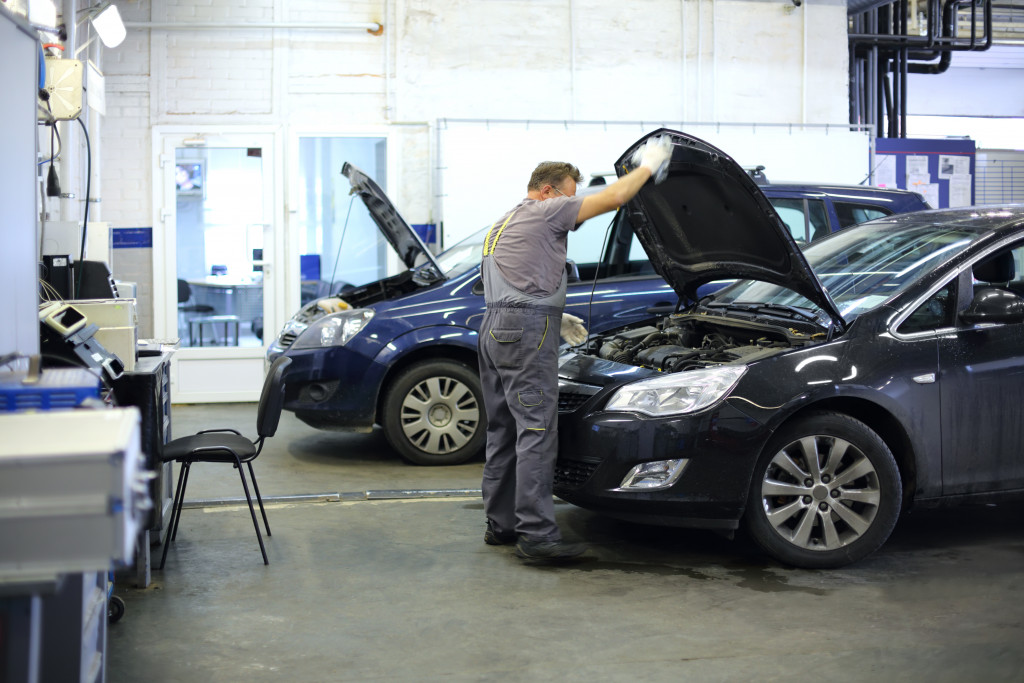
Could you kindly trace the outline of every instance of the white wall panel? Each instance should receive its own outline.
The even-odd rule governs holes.
[[[440,173],[440,215],[444,216],[443,243],[447,247],[473,232],[487,226],[526,195],[526,185],[535,165],[544,160],[568,161],[577,165],[584,175],[612,172],[614,162],[636,140],[660,126],[648,124],[610,124],[441,121],[438,126]],[[871,139],[867,132],[852,132],[844,128],[832,129],[805,127],[741,125],[671,124],[665,126],[700,137],[721,149],[744,167],[764,165],[769,179],[858,184],[868,175]]]

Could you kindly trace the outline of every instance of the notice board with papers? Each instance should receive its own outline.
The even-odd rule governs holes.
[[[872,185],[886,187],[894,187],[920,192],[933,208],[942,208],[974,205],[976,142],[968,139],[936,139],[876,138],[874,163],[872,169]]]

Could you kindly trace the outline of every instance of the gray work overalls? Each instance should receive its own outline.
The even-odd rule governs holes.
[[[494,248],[500,249],[500,229],[489,241],[485,238],[481,270],[487,306],[480,329],[479,356],[482,393],[488,420],[485,463],[482,487],[486,515],[495,531],[517,533],[539,541],[557,541],[562,538],[555,521],[552,482],[557,450],[557,359],[561,318],[566,296],[566,279],[564,271],[558,289],[552,295],[537,297],[522,293],[506,280],[493,260]]]

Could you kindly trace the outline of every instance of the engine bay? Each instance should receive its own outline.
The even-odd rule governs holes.
[[[591,340],[589,348],[602,359],[667,372],[678,372],[731,363],[748,363],[791,349],[823,341],[825,332],[803,331],[790,327],[694,313],[676,313],[658,320],[655,324],[631,328]]]

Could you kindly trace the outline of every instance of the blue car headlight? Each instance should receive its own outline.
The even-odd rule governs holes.
[[[604,410],[622,412],[637,412],[656,417],[660,417],[697,412],[714,404],[729,394],[746,371],[746,366],[721,366],[664,375],[631,383],[620,388],[614,393]]]
[[[321,348],[344,345],[363,329],[372,318],[375,312],[370,309],[354,309],[328,315],[321,318],[310,324],[306,330],[299,335],[292,347],[296,349],[302,349]]]

